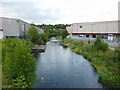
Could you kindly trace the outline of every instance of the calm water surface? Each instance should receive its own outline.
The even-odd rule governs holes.
[[[94,70],[92,66],[90,65],[89,61],[84,58],[83,57],[83,56],[75,54],[76,53],[72,52],[70,48],[66,48],[66,49],[61,46],[57,43],[52,43],[51,41],[46,44],[46,51],[44,53],[40,53],[38,56],[37,60],[36,81],[34,85],[35,88],[100,88],[104,87],[98,82],[98,75]],[[42,76],[42,80],[41,78]]]

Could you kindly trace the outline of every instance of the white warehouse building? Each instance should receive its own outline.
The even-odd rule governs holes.
[[[11,18],[0,17],[0,39],[5,38],[12,37],[16,37],[20,39],[20,38],[24,38],[27,34],[27,32],[31,25],[30,24],[19,19],[15,19]],[[44,30],[37,27],[36,27],[38,31],[38,32],[43,33],[44,33]]]
[[[107,38],[108,40],[111,36],[112,38],[110,39],[114,39],[118,38],[116,39],[120,38],[119,36],[120,32],[119,33],[118,26],[120,25],[119,21],[105,21],[101,22],[93,22],[79,23],[74,23],[72,24],[68,27],[67,28],[68,33],[73,36],[75,35],[76,36],[81,36],[79,35],[86,37],[93,37],[94,38],[98,35],[102,37],[103,38]]]

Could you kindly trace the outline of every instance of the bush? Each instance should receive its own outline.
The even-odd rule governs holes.
[[[40,45],[44,45],[46,43],[42,40],[43,39],[39,40],[36,44]]]
[[[92,43],[90,42],[92,41],[88,40],[88,44]]]
[[[104,42],[102,42],[101,45],[101,50],[103,51],[107,51],[108,49],[108,44]]]
[[[104,42],[104,41],[99,38],[101,37],[97,37],[95,42],[94,43],[95,48],[98,50],[106,51],[108,48],[108,44]]]
[[[99,46],[97,45],[101,44],[101,40],[100,37],[97,37],[95,43],[94,41],[94,46]]]
[[[76,48],[72,51],[78,54],[80,54],[80,52],[81,52],[79,48]]]
[[[5,39],[3,42],[2,49],[3,47],[3,55],[2,53],[3,59],[2,58],[3,62],[3,71],[4,79],[5,81],[3,81],[3,85],[6,85],[6,80],[7,82],[8,81],[7,85],[9,86],[10,85],[14,88],[20,88],[25,87],[23,88],[31,87],[32,84],[34,80],[35,75],[34,70],[35,72],[35,59],[33,55],[31,53],[31,48],[30,46],[26,41],[17,39]]]
[[[31,26],[28,31],[27,40],[28,40],[35,44],[40,40],[40,35],[37,30],[34,26]]]
[[[47,34],[48,33],[43,33],[45,34],[41,34],[41,38],[45,44],[49,39],[49,38]]]
[[[39,34],[37,30],[34,26],[31,26],[29,29],[27,37],[27,40],[32,42],[32,43],[41,45],[44,44],[49,40],[50,34],[49,32],[46,32],[42,34]]]

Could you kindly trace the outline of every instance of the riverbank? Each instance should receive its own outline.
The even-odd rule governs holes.
[[[64,39],[63,42],[71,48],[74,53],[75,51],[75,53],[83,55],[86,59],[90,60],[90,62],[94,68],[95,68],[99,75],[99,81],[106,87],[116,88],[120,88],[120,70],[119,72],[120,59],[118,54],[120,53],[120,49],[112,50],[108,49],[107,51],[96,50],[96,48],[92,45],[88,43],[84,43],[83,41],[76,41],[69,39]]]

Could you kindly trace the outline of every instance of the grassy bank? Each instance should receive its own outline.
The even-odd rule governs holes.
[[[4,88],[28,88],[32,87],[33,82],[35,78],[35,61],[36,61],[34,57],[31,53],[31,44],[24,40],[14,39],[14,38],[12,39],[4,39],[2,43],[2,77],[3,83],[2,81],[3,87]]]
[[[63,42],[71,48],[74,53],[75,51],[75,53],[83,55],[86,59],[90,60],[90,62],[95,68],[98,73],[99,77],[99,80],[104,86],[109,87],[116,88],[120,88],[120,73],[119,69],[120,61],[120,56],[118,54],[120,53],[120,49],[112,50],[111,50],[107,48],[106,49],[107,45],[104,43],[103,43],[104,45],[102,47],[102,51],[100,48],[98,43],[98,46],[92,45],[89,43],[91,42],[85,43],[82,41],[76,41],[69,39],[64,39]],[[99,48],[96,48],[97,47]]]

